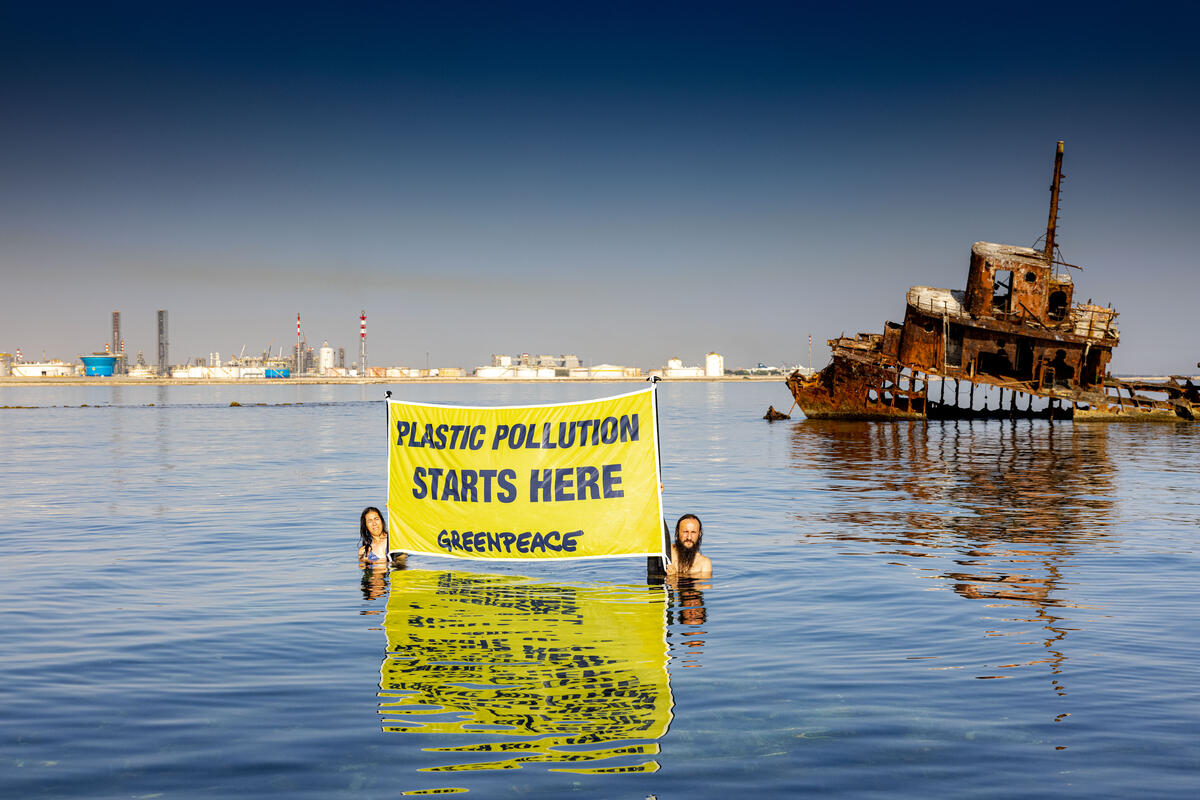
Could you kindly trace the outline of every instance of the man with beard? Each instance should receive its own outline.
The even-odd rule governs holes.
[[[666,567],[667,576],[708,578],[712,576],[712,563],[709,558],[701,554],[700,549],[702,538],[702,526],[698,517],[692,514],[684,514],[676,523],[674,540],[672,544],[672,559]]]

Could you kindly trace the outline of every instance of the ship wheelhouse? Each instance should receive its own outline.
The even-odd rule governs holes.
[[[909,290],[904,324],[885,331],[882,354],[923,372],[955,378],[989,378],[996,386],[1015,381],[1036,391],[1058,387],[1088,389],[1101,386],[1114,347],[1119,341],[1113,309],[1089,304],[1072,305],[1074,285],[1069,275],[1058,271],[1042,251],[978,241],[973,245],[966,291],[959,291],[917,286]]]

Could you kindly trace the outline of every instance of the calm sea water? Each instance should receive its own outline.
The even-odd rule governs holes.
[[[384,502],[383,387],[0,388],[0,404],[39,407],[0,411],[0,794],[6,797],[392,797],[408,792],[454,789],[482,797],[780,797],[839,793],[860,796],[1195,796],[1200,790],[1200,557],[1200,426],[1053,425],[1045,422],[841,423],[761,421],[766,406],[791,404],[783,384],[660,385],[667,515],[698,512],[716,574],[698,586],[650,585],[639,561],[480,568],[473,563],[414,557],[403,572],[364,576],[355,559],[358,511]],[[545,402],[620,394],[630,385],[391,386],[398,397],[465,404]]]

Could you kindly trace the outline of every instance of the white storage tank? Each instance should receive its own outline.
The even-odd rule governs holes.
[[[335,357],[335,351],[329,344],[327,340],[325,340],[318,352],[318,372],[321,374],[326,374],[326,370],[332,369],[336,366]]]
[[[53,360],[46,362],[25,362],[13,363],[10,368],[10,374],[14,377],[68,377],[74,375],[75,367],[58,360]]]
[[[724,375],[724,365],[723,356],[714,352],[710,352],[706,354],[705,363],[705,377],[719,377]]]

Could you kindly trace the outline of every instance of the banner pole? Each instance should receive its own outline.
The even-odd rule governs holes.
[[[664,514],[662,518],[663,531],[662,556],[648,558],[648,572],[652,574],[665,574],[670,552],[670,534],[668,524]],[[661,478],[662,461],[661,450],[661,429],[657,391],[657,383],[662,381],[660,377],[651,375],[647,380],[651,383],[654,399],[653,403],[655,414],[655,429],[659,434],[655,441],[659,466],[659,477]],[[660,510],[662,505],[661,498],[663,491],[659,486]]]
[[[390,416],[387,401],[391,399],[392,395],[391,390],[385,390],[385,397],[384,409],[385,413],[385,428],[386,432],[385,441],[389,441],[391,436],[390,421]]]
[[[384,512],[386,520],[388,535],[388,558],[391,559],[391,540],[393,527],[389,507],[391,472],[391,452],[390,445],[385,451],[385,491]],[[390,412],[389,401],[392,396],[392,390],[385,390],[384,406],[385,418],[385,436],[384,441],[390,443],[391,437]]]

